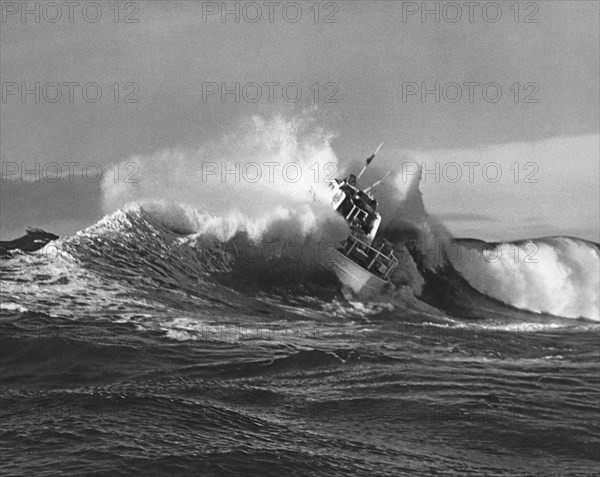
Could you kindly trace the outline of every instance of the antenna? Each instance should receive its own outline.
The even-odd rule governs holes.
[[[365,189],[364,188],[364,192],[368,192],[372,189],[378,186],[383,182],[384,182],[386,178],[390,175],[392,171],[390,170],[383,178],[377,181],[369,187]]]
[[[363,167],[361,171],[357,176],[357,180],[361,177],[368,167],[375,157],[376,155],[384,144],[385,143],[381,142],[372,155],[367,158]]]

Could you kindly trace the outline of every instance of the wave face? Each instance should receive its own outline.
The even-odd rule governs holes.
[[[151,203],[150,211],[138,205],[112,214],[74,237],[51,243],[40,254],[56,255],[59,251],[115,280],[121,280],[125,263],[128,274],[136,273],[160,287],[168,282],[170,287],[186,290],[197,285],[199,276],[207,283],[215,282],[236,288],[250,286],[264,292],[285,289],[306,295],[309,289],[318,294],[328,290],[330,296],[340,289],[336,279],[327,268],[327,254],[339,241],[326,239],[336,236],[338,229],[332,226],[328,232],[326,224],[318,233],[303,235],[296,233],[296,240],[292,240],[280,221],[263,230],[263,239],[257,241],[245,230],[237,232],[227,240],[221,240],[222,223],[210,216],[200,228],[203,232],[187,233],[202,223],[202,214],[183,206]],[[481,298],[480,294],[521,310],[567,318],[599,320],[599,250],[596,244],[569,237],[557,237],[496,244],[464,239],[451,239],[443,227],[425,215],[421,222],[401,223],[392,221],[383,232],[392,240],[401,265],[391,278],[398,292],[378,298],[400,307],[406,304],[407,295],[413,304],[419,301],[439,307],[442,313],[454,309],[422,293],[424,289],[435,287],[435,297],[457,295],[465,304]],[[478,304],[468,314],[476,316]]]
[[[598,245],[564,236],[503,244],[454,239],[440,222],[426,212],[416,175],[411,182],[397,176],[377,190],[383,218],[382,232],[393,244],[401,264],[392,277],[394,287],[370,302],[357,301],[343,289],[327,265],[327,253],[348,233],[344,222],[330,210],[322,186],[265,181],[258,185],[197,182],[198,165],[214,156],[230,169],[255,161],[291,161],[304,166],[338,164],[329,144],[330,137],[297,121],[253,119],[235,134],[195,151],[172,150],[138,158],[145,183],[104,183],[104,204],[108,213],[102,220],[73,236],[56,239],[31,254],[12,249],[0,263],[0,321],[2,340],[0,359],[2,419],[0,469],[11,476],[62,473],[116,475],[144,474],[207,475],[426,475],[452,472],[459,475],[591,475],[598,469],[598,439]]]

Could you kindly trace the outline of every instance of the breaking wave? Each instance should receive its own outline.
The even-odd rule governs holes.
[[[481,292],[518,308],[572,318],[583,317],[599,321],[600,259],[598,245],[584,240],[568,237],[549,237],[516,242],[490,243],[467,241],[459,241],[463,253],[458,254],[458,259],[452,261],[453,265],[468,281],[473,287]]]
[[[332,135],[313,128],[306,118],[285,119],[277,116],[270,122],[255,116],[235,133],[194,150],[173,149],[127,159],[137,163],[143,182],[103,182],[103,204],[108,214],[104,219],[74,236],[53,242],[40,251],[72,258],[82,269],[91,270],[96,278],[140,284],[148,290],[160,287],[187,292],[195,291],[199,282],[214,283],[235,289],[265,292],[276,290],[327,300],[341,299],[340,286],[326,265],[326,253],[348,234],[345,222],[330,209],[325,171],[335,170],[337,178],[344,173],[331,147]],[[427,213],[419,186],[419,173],[409,179],[396,174],[376,192],[383,219],[381,233],[394,244],[401,265],[391,278],[397,289],[387,298],[390,304],[401,310],[414,305],[474,319],[491,311],[506,316],[503,310],[519,309],[535,313],[599,321],[599,250],[596,244],[569,237],[554,237],[510,243],[487,243],[475,240],[454,239],[443,224]],[[244,170],[262,171],[255,181],[236,180]],[[288,163],[301,172],[294,182],[282,173]],[[454,246],[461,253],[452,255],[449,246]],[[375,173],[380,174],[381,165],[374,164]],[[315,181],[315,170],[320,172],[320,181]]]

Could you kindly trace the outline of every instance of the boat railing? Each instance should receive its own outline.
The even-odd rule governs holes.
[[[364,210],[358,207],[353,203],[352,208],[345,218],[348,221],[354,220],[358,220],[358,215],[362,213],[363,215],[364,213],[365,218],[368,217],[368,213]]]
[[[359,244],[368,249],[373,255],[366,267],[369,272],[375,263],[379,262],[384,264],[386,268],[383,278],[387,280],[398,265],[398,261],[391,249],[388,255],[384,254],[380,250],[375,248],[368,243],[362,240],[354,235],[350,235],[346,241],[352,243],[349,249],[345,250],[344,254],[350,258],[350,255]]]

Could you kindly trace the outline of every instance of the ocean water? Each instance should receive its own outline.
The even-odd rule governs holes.
[[[76,235],[60,239],[29,255],[14,250],[1,260],[1,398],[0,465],[2,475],[310,475],[314,476],[383,475],[598,475],[600,462],[600,366],[598,310],[598,245],[565,236],[506,244],[454,239],[439,257],[401,227],[389,226],[385,232],[394,243],[402,265],[393,278],[396,287],[365,303],[354,300],[322,262],[328,244],[303,240],[293,255],[284,243],[258,243],[239,233],[224,241],[174,227],[160,215],[138,206],[115,212]],[[507,252],[529,253],[533,245],[538,261],[517,260]],[[496,260],[490,252],[506,252]]]

